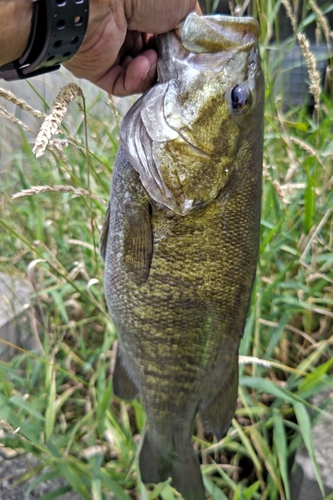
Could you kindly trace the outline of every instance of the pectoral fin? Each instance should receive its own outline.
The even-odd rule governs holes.
[[[151,222],[150,207],[149,202],[132,207],[125,211],[124,228],[124,263],[133,280],[136,284],[141,285],[148,279],[151,264],[153,249],[153,235]]]
[[[200,407],[200,417],[206,430],[214,433],[218,440],[222,439],[227,432],[232,418],[233,418],[236,408],[238,392],[238,355],[236,355],[232,363],[228,378],[221,385],[221,389],[212,400],[206,403],[205,400]]]
[[[122,399],[129,401],[133,399],[138,395],[139,391],[137,387],[130,377],[130,376],[126,368],[126,364],[120,349],[118,345],[115,367],[113,374],[113,391],[116,396]]]

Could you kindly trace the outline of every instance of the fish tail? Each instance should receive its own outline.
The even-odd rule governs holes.
[[[192,448],[182,454],[168,453],[166,450],[160,449],[154,445],[153,440],[149,437],[149,433],[145,432],[139,460],[141,478],[144,483],[157,483],[167,480],[170,476],[172,479],[172,485],[182,496],[186,500],[205,500],[205,493],[198,459]]]

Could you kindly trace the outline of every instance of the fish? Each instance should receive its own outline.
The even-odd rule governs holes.
[[[206,431],[214,434],[219,441],[226,433],[236,409],[238,388],[238,354],[255,276],[259,242],[263,137],[264,82],[258,46],[260,27],[255,19],[217,15],[200,16],[192,12],[177,28],[157,37],[158,61],[158,79],[156,84],[140,97],[124,117],[120,132],[120,146],[113,169],[109,207],[103,224],[100,248],[105,264],[105,296],[109,312],[118,334],[118,346],[113,377],[113,395],[128,401],[140,396],[147,419],[138,460],[143,483],[157,483],[172,477],[172,484],[186,500],[204,500],[205,494],[199,461],[192,444],[193,424],[198,413]]]

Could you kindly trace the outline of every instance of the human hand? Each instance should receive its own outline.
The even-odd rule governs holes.
[[[159,34],[171,30],[193,10],[201,11],[194,0],[90,0],[90,9],[88,30],[84,41],[78,53],[64,65],[70,71],[77,77],[89,80],[109,93],[117,96],[121,96],[144,92],[153,84],[156,78],[156,68],[158,56],[154,48],[150,48],[151,34]]]

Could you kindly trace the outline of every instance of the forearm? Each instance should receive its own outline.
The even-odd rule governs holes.
[[[31,28],[32,4],[32,0],[0,0],[0,24],[1,28],[0,33],[0,66],[9,62],[11,62],[21,57],[27,45]]]

